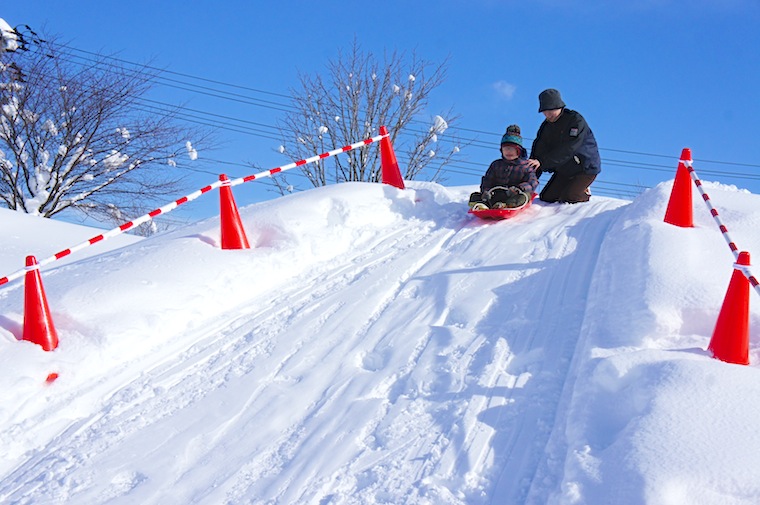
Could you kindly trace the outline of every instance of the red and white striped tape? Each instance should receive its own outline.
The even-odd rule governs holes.
[[[712,204],[710,197],[705,191],[701,182],[693,167],[693,159],[686,160],[682,159],[681,161],[687,169],[709,210],[718,225],[721,232],[735,258],[738,259],[740,251],[736,244],[730,236],[727,228],[722,221],[717,210]],[[760,294],[760,285],[757,278],[752,274],[748,265],[742,265],[735,262],[734,268],[741,271],[749,281],[756,291]]]
[[[7,276],[0,279],[0,286],[21,277],[28,271],[36,269],[60,259],[80,250],[113,237],[152,219],[159,215],[167,213],[179,206],[193,200],[206,193],[222,185],[221,181],[212,184],[150,212],[142,216],[101,234],[91,238],[81,243],[58,252],[51,256],[38,261],[37,264],[21,269]]]
[[[206,193],[223,185],[234,186],[265,177],[342,153],[350,151],[381,140],[390,135],[386,134],[373,137],[296,162],[237,179],[218,181],[131,221],[125,223],[115,228],[81,243],[38,261],[36,265],[20,269],[7,276],[0,278],[0,286],[22,277],[28,271],[37,269],[80,250],[122,233],[154,218],[159,215],[168,213],[180,205],[193,200]]]
[[[259,173],[236,179],[230,180],[230,186],[235,186],[243,183],[252,181],[258,178],[265,177],[297,167],[324,159],[339,154],[350,151],[381,140],[390,134],[385,134],[366,139],[361,141],[308,158],[286,165],[278,167]]]

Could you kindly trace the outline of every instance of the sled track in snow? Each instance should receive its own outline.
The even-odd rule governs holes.
[[[584,208],[579,206],[570,237],[565,222],[558,222],[555,231],[542,238],[547,247],[539,248],[532,241],[533,251],[525,251],[529,258],[528,264],[548,263],[544,270],[528,276],[515,275],[515,279],[490,301],[491,305],[479,323],[486,332],[477,331],[474,350],[464,355],[462,367],[469,370],[484,355],[487,363],[473,369],[481,373],[468,389],[478,391],[467,404],[459,422],[453,422],[451,431],[442,430],[432,443],[431,454],[441,453],[440,457],[428,460],[418,472],[420,483],[428,479],[450,489],[460,489],[458,499],[463,503],[526,503],[528,490],[542,461],[584,318],[587,287],[595,267],[599,245],[612,217],[590,220],[584,217]],[[544,320],[557,320],[551,313],[561,310],[567,314],[566,324],[561,327],[541,325]],[[520,283],[530,283],[534,297],[520,300]],[[532,234],[528,223],[521,229],[509,230],[514,234]]]
[[[612,219],[584,217],[584,206],[568,217],[537,205],[533,211],[556,222],[556,232],[540,235],[527,220],[484,224],[465,218],[448,227],[410,226],[379,237],[359,252],[282,287],[274,299],[243,304],[205,326],[204,330],[167,344],[176,350],[167,361],[144,359],[139,377],[133,362],[88,388],[87,393],[106,398],[99,414],[77,420],[47,444],[25,458],[0,484],[0,502],[27,503],[30,496],[95,503],[164,503],[171,482],[152,484],[149,473],[126,469],[103,475],[97,463],[107,469],[132,440],[157,439],[156,464],[176,462],[175,482],[199,482],[195,495],[173,497],[177,503],[366,503],[381,499],[446,503],[541,503],[545,486],[530,488],[547,450],[550,457],[564,457],[547,445],[583,320],[586,290],[598,250],[583,248],[583,236],[596,245]],[[506,234],[519,245],[499,263],[484,253],[482,265],[460,265],[456,253],[472,244],[483,246]],[[561,328],[536,326],[535,321],[559,306],[567,311],[570,322]],[[262,410],[271,409],[274,418],[294,400],[302,406],[292,418],[262,425]],[[170,459],[159,452],[163,437],[184,440],[185,452]],[[342,367],[315,370],[315,365],[344,355]],[[229,384],[248,385],[246,397],[226,395]],[[540,286],[532,297],[515,297],[523,283]],[[95,493],[92,481],[106,477],[112,483],[107,492]],[[364,297],[360,314],[349,317],[351,297]],[[360,417],[365,421],[347,432],[340,419]],[[406,356],[402,367],[390,368],[395,356]],[[485,284],[482,290],[472,290],[470,276]],[[290,483],[287,489],[273,487],[279,479]],[[203,467],[215,468],[213,476],[204,475]],[[336,439],[325,451],[325,436]],[[409,321],[401,332],[397,320]],[[247,460],[242,467],[227,463]],[[470,305],[462,293],[475,299]],[[434,303],[443,296],[449,303]]]
[[[467,350],[455,358],[455,369],[465,371],[458,391],[445,397],[470,397],[445,425],[435,418],[437,395],[414,390],[406,384],[416,369],[424,367],[423,354],[438,352],[431,343],[432,335],[419,339],[404,369],[386,389],[412,393],[386,395],[386,401],[365,430],[370,439],[381,439],[384,432],[394,428],[394,418],[404,418],[405,410],[419,411],[418,418],[427,413],[432,421],[420,421],[416,431],[417,440],[409,439],[397,446],[371,447],[347,463],[323,486],[322,493],[311,491],[302,497],[327,496],[337,503],[367,503],[395,488],[408,490],[402,501],[411,503],[427,499],[442,503],[525,503],[527,493],[543,455],[565,383],[585,311],[586,288],[596,264],[597,246],[612,220],[610,216],[591,223],[579,206],[579,215],[571,221],[577,228],[573,237],[568,237],[564,219],[559,219],[557,232],[541,238],[549,245],[527,253],[532,261],[555,261],[556,265],[537,275],[540,280],[523,280],[516,274],[517,282],[541,283],[540,296],[511,309],[506,316],[495,308],[496,318],[487,313],[481,321],[490,327],[513,323],[518,325],[516,334],[526,338],[498,339],[480,333],[469,341]],[[569,298],[569,325],[538,329],[530,321],[541,320],[540,313],[533,319],[524,316],[532,306],[553,311],[564,302],[563,295]],[[442,256],[455,255],[457,246],[485,228],[460,230],[442,245]],[[530,225],[511,223],[510,233],[531,236]],[[431,326],[445,325],[450,311],[434,316]],[[400,471],[389,471],[399,460],[410,463]],[[534,395],[541,399],[535,404],[530,398]],[[355,475],[359,475],[363,484],[356,483]],[[591,247],[583,247],[584,236]],[[497,414],[482,414],[495,409]],[[448,490],[458,490],[451,496]]]
[[[177,352],[171,360],[153,362],[147,356],[143,366],[148,370],[132,380],[132,363],[79,392],[87,394],[101,394],[106,397],[105,406],[98,415],[81,419],[71,424],[49,443],[24,459],[4,480],[0,488],[0,502],[25,503],[24,496],[39,495],[65,500],[77,495],[77,488],[87,487],[83,481],[73,482],[66,476],[77,473],[77,467],[86,467],[91,455],[108,451],[112,447],[116,447],[132,434],[144,429],[200,400],[202,396],[224,385],[230,375],[245,375],[254,364],[273,350],[283,319],[292,324],[317,301],[351,283],[390,260],[400,244],[406,244],[403,251],[429,245],[430,239],[415,229],[399,229],[382,237],[371,247],[346,260],[338,267],[283,287],[276,297],[254,311],[242,307],[210,325],[214,330],[183,337],[175,345]],[[280,361],[279,366],[269,371],[244,407],[256,400],[258,389],[275,382],[279,373],[303,346],[302,342]],[[121,483],[112,496],[91,497],[97,500],[105,500],[128,494],[135,487],[140,485],[140,478],[132,478],[134,486]],[[444,240],[455,231],[449,230],[433,232],[434,240]],[[118,433],[109,433],[110,424],[129,428]],[[411,275],[421,264],[413,264],[402,277]],[[286,305],[277,302],[282,299],[288,300]],[[93,454],[82,452],[83,447]],[[234,419],[225,424],[232,426]]]
[[[551,238],[560,241],[561,246],[557,254],[551,255],[558,260],[555,267],[535,281],[539,286],[533,293],[539,293],[538,298],[528,302],[528,307],[540,308],[535,314],[536,325],[526,325],[524,333],[525,339],[513,339],[506,369],[517,375],[531,374],[522,388],[523,399],[516,402],[518,409],[511,417],[518,419],[519,430],[511,429],[515,423],[508,422],[498,444],[506,453],[501,468],[497,466],[494,493],[486,503],[545,503],[545,486],[535,481],[539,467],[554,458],[564,460],[564,453],[555,455],[553,447],[547,447],[552,430],[563,430],[564,426],[556,423],[563,397],[572,390],[571,366],[585,318],[588,289],[596,267],[598,255],[604,237],[616,214],[612,213],[598,215],[592,220],[586,218],[572,228],[575,250],[568,254],[568,248],[572,245],[567,235]],[[558,311],[564,314],[564,323],[560,326],[555,315]],[[511,402],[518,388],[509,388]],[[532,353],[539,353],[541,359],[534,359]],[[534,495],[530,494],[531,485],[536,490]],[[519,362],[527,357],[529,362]],[[535,431],[526,434],[526,429]],[[531,387],[532,380],[538,382]]]

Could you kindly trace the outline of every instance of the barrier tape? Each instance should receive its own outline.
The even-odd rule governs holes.
[[[758,279],[752,274],[748,265],[743,265],[736,263],[734,265],[734,269],[739,270],[746,276],[752,286],[757,290],[759,286]]]
[[[158,215],[165,214],[173,210],[178,206],[193,200],[210,191],[224,185],[234,186],[248,182],[311,163],[367,145],[381,140],[390,134],[385,134],[370,138],[308,158],[241,178],[229,180],[218,181],[166,205],[106,232],[74,246],[59,252],[47,258],[38,261],[36,265],[20,269],[7,276],[0,278],[0,286],[8,283],[23,276],[26,272],[31,271],[58,260],[80,250],[113,237],[153,219]]]
[[[693,168],[693,160],[689,159],[687,160],[680,160],[684,165],[695,183],[699,191],[711,214],[718,225],[721,232],[735,258],[738,259],[740,251],[730,236],[727,228],[722,221],[717,210],[713,205],[709,196],[704,189],[701,181]],[[760,294],[760,284],[757,279],[752,273],[748,265],[740,265],[735,263],[734,268],[740,270],[747,278],[756,291]]]
[[[367,145],[381,140],[389,136],[389,134],[385,134],[370,138],[330,151],[286,165],[278,167],[256,174],[232,180],[230,180],[230,185],[235,186],[243,183],[252,181],[258,178],[269,176],[284,171],[307,164],[311,163]]]
[[[95,244],[113,237],[152,219],[159,215],[168,213],[180,205],[184,204],[197,198],[202,195],[222,185],[220,181],[203,188],[166,205],[156,209],[142,216],[101,234],[91,238],[81,243],[58,252],[51,256],[38,261],[37,264],[21,269],[7,276],[0,279],[0,285],[8,283],[23,276],[26,272],[34,270],[65,257],[73,253]]]

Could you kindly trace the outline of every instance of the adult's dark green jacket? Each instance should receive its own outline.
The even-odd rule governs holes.
[[[540,166],[536,174],[540,176],[540,172],[558,173],[565,176],[570,177],[583,173],[590,175],[595,175],[601,173],[601,161],[596,141],[592,131],[581,114],[565,107],[558,119],[553,123],[545,120],[539,128],[536,138],[533,143],[530,157],[539,160]]]

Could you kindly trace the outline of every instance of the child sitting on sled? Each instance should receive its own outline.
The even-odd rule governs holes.
[[[482,178],[480,192],[475,192],[470,195],[469,205],[473,210],[511,208],[521,207],[529,201],[538,184],[535,169],[530,166],[527,159],[527,153],[522,144],[521,132],[518,125],[509,125],[501,140],[500,148],[502,157],[492,162]]]

